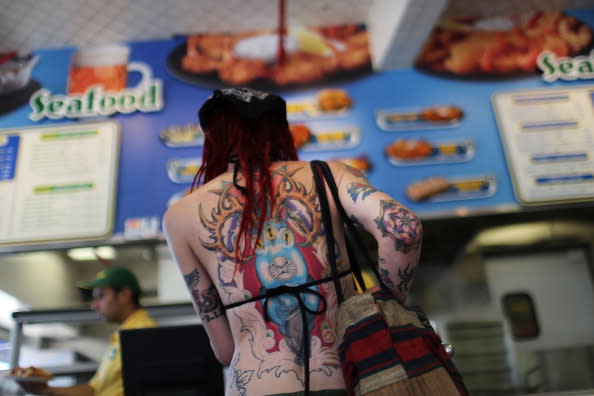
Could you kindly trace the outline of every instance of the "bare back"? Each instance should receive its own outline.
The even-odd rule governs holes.
[[[332,275],[327,258],[328,243],[321,216],[318,199],[309,162],[276,162],[271,169],[273,175],[274,203],[266,219],[261,237],[256,247],[254,259],[248,263],[236,266],[235,245],[244,203],[242,193],[233,185],[232,172],[228,172],[211,181],[169,208],[164,221],[168,242],[192,295],[192,299],[209,335],[217,357],[225,364],[229,364],[226,395],[267,395],[301,391],[304,387],[304,342],[310,350],[309,370],[311,390],[344,389],[344,384],[337,350],[336,327],[337,300],[333,281],[323,281]],[[346,172],[346,167],[333,162],[332,167],[346,211],[367,228],[374,223],[369,208],[353,199],[353,185],[360,185],[360,193],[375,194],[382,198],[389,198],[358,178],[358,174]],[[334,205],[330,199],[338,257],[337,264],[339,273],[349,268],[340,221]],[[340,281],[347,296],[353,293],[352,277],[346,276]],[[314,282],[307,289],[270,295],[270,290],[285,290]],[[376,237],[381,238],[382,231],[376,226]],[[375,210],[376,221],[382,214]],[[238,305],[226,310],[222,306]],[[413,251],[412,263],[418,258]],[[400,251],[403,259],[409,253]]]

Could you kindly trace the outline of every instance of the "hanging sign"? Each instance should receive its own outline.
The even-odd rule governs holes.
[[[32,95],[29,101],[32,111],[28,117],[33,121],[39,121],[46,118],[53,119],[94,117],[101,116],[107,116],[117,113],[127,114],[138,111],[143,112],[160,111],[163,107],[163,88],[161,80],[152,78],[152,72],[149,66],[141,62],[128,62],[130,49],[126,46],[120,45],[108,45],[108,46],[78,49],[72,56],[68,73],[67,94],[54,94],[46,89],[40,89]],[[140,73],[140,82],[134,87],[127,87],[129,73]]]

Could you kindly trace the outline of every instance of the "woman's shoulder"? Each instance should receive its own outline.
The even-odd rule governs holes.
[[[169,205],[165,212],[164,218],[170,217],[187,217],[190,212],[194,212],[197,204],[206,203],[208,200],[207,196],[210,195],[217,185],[221,185],[222,181],[217,178],[203,185],[193,188],[189,188],[181,194],[181,197]]]

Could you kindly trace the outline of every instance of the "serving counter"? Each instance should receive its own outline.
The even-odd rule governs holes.
[[[10,357],[9,361],[11,368],[19,364],[20,353],[23,341],[23,334],[24,326],[30,324],[57,323],[86,323],[103,321],[94,310],[82,308],[74,309],[39,310],[31,311],[21,311],[13,313],[14,324],[10,332],[10,338],[9,342],[10,352]],[[158,320],[165,318],[173,319],[183,317],[190,317],[197,320],[194,309],[191,303],[180,303],[176,304],[150,305],[144,307],[152,317]],[[93,372],[98,366],[94,363],[77,363],[75,366],[51,367],[51,372],[56,375],[70,375],[83,372]]]

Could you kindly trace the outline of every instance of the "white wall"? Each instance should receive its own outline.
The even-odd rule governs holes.
[[[0,289],[14,296],[33,309],[44,309],[60,307],[71,307],[80,305],[80,299],[75,284],[78,280],[76,270],[71,264],[64,260],[58,252],[34,252],[3,256],[0,256]]]
[[[161,303],[165,303],[190,302],[190,296],[181,274],[166,245],[164,245],[157,248],[156,252],[158,264],[158,298]]]

